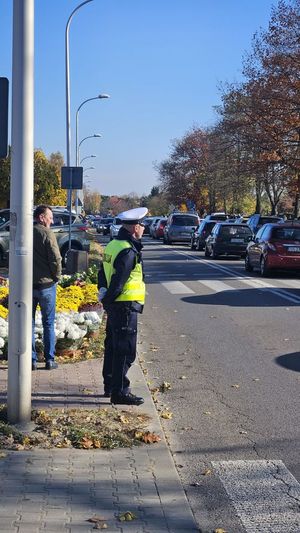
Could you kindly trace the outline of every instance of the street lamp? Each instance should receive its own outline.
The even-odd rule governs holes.
[[[99,94],[98,96],[86,99],[80,104],[76,112],[76,166],[78,166],[79,158],[79,152],[78,137],[79,116],[79,112],[83,105],[90,101],[100,99],[105,99],[110,98],[110,95],[106,94]],[[94,135],[97,136],[99,135]]]
[[[71,135],[70,112],[70,78],[69,55],[69,29],[71,21],[75,13],[83,6],[94,0],[85,0],[74,9],[70,15],[66,25],[65,36],[65,67],[66,89],[66,152],[67,166],[71,166],[71,155],[70,151],[71,143]],[[68,199],[70,214],[70,220],[71,218],[71,209],[72,191],[68,189]]]
[[[79,161],[80,157],[79,155],[78,134],[79,116],[79,112],[83,105],[90,101],[101,99],[105,99],[110,98],[110,95],[106,94],[99,94],[98,96],[86,99],[80,104],[76,112],[76,166],[79,166]],[[80,193],[77,189],[75,195],[75,199],[76,213],[78,213],[78,208]],[[82,197],[81,200],[82,202]]]
[[[70,167],[71,163],[71,134],[70,111],[70,76],[69,53],[69,29],[71,21],[75,13],[82,7],[93,0],[86,0],[78,5],[71,13],[68,20],[66,25],[65,36],[65,71],[66,93],[66,152],[67,166]],[[71,248],[71,240],[72,204],[72,189],[68,189],[68,199],[67,199],[69,211],[69,251]]]
[[[83,158],[80,162],[80,166],[82,166],[82,162],[87,159],[92,158],[98,157],[95,155],[89,155],[91,156],[87,156]]]
[[[88,136],[82,139],[79,144],[78,146],[78,150],[79,149],[81,145],[86,139],[93,138],[100,138],[103,136],[100,134],[94,134],[89,136]],[[77,158],[77,153],[76,155],[76,160]],[[78,158],[79,160],[79,155]]]

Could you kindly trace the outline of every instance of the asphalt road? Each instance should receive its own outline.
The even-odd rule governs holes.
[[[188,498],[202,531],[211,532],[219,526],[230,533],[252,532],[289,533],[300,531],[299,515],[300,491],[296,480],[300,480],[299,452],[300,420],[300,277],[296,278],[292,275],[278,275],[267,279],[244,271],[243,261],[230,259],[216,260],[206,259],[202,252],[193,252],[185,245],[166,246],[146,237],[144,253],[146,279],[148,295],[144,313],[141,317],[139,350],[151,389],[159,386],[164,382],[170,383],[171,389],[158,395],[158,409],[172,413],[172,419],[162,419],[164,429]],[[283,500],[273,469],[278,473],[282,469],[281,480],[290,494],[292,485],[292,502]],[[269,514],[268,518],[255,522],[255,507],[259,516]],[[244,499],[252,503],[244,510]],[[277,498],[282,502],[283,509],[279,509]],[[291,515],[285,514],[287,509],[291,509]],[[245,494],[250,487],[252,494]]]

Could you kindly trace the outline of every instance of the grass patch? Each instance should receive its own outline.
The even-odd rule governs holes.
[[[148,443],[158,442],[161,438],[145,429],[150,419],[147,415],[128,411],[121,411],[111,407],[94,409],[74,408],[32,410],[32,420],[35,424],[35,429],[29,433],[20,432],[16,427],[7,423],[7,409],[5,404],[0,404],[0,449],[20,450],[29,450],[33,448],[41,448],[45,449],[54,448],[109,449],[139,445],[143,442]]]

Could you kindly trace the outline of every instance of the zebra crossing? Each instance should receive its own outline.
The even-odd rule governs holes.
[[[185,281],[180,281],[176,279],[165,281],[162,279],[159,280],[160,284],[169,292],[174,295],[195,294],[201,295],[207,293],[207,289],[211,293],[219,293],[229,291],[240,291],[251,288],[271,293],[294,303],[300,303],[300,295],[290,292],[291,290],[300,289],[300,280],[277,280],[277,282],[273,282],[255,278],[238,276],[229,278],[225,282],[217,279],[196,279]],[[173,274],[173,278],[179,277],[179,274]],[[163,278],[162,274],[159,278]],[[195,286],[196,283],[198,287]]]
[[[281,460],[232,460],[230,461],[213,461],[212,465],[215,473],[219,478],[237,513],[247,533],[300,533],[300,515],[299,511],[300,493],[300,485]]]

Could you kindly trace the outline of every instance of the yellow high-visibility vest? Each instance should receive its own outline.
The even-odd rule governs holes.
[[[145,300],[145,284],[143,280],[142,264],[136,263],[135,267],[133,268],[128,279],[124,285],[121,294],[117,297],[115,301],[136,301],[141,304],[144,304]],[[131,247],[129,241],[114,239],[106,246],[103,257],[103,267],[107,283],[107,287],[109,287],[112,277],[115,272],[114,266],[114,262],[118,254],[123,250]]]

